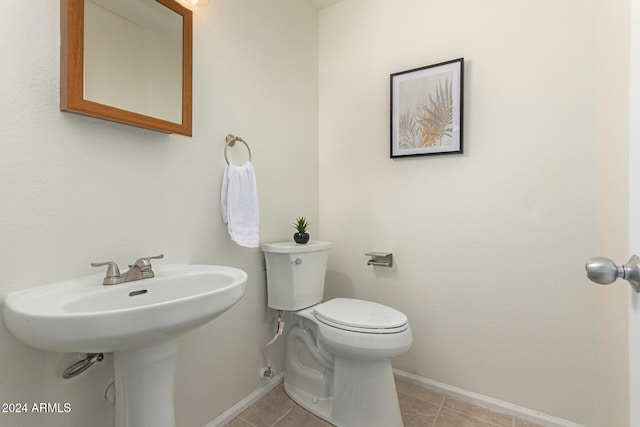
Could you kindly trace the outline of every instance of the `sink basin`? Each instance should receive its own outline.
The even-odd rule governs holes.
[[[107,286],[102,285],[104,273],[82,277],[9,294],[2,301],[2,310],[6,326],[21,341],[34,347],[50,351],[90,353],[113,353],[116,394],[116,427],[175,427],[173,392],[175,355],[178,349],[177,337],[214,319],[239,301],[246,289],[247,273],[234,267],[203,265],[154,265],[155,277],[147,279]]]
[[[9,294],[4,300],[3,311],[5,322],[10,331],[21,341],[34,347],[50,351],[95,353],[120,351],[148,345],[163,340],[169,339],[203,324],[215,318],[239,301],[245,290],[247,276],[244,271],[232,267],[203,265],[165,265],[154,267],[155,274],[154,278],[107,286],[102,285],[103,274],[92,275]]]

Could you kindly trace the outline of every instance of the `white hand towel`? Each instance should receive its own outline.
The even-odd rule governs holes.
[[[221,211],[223,222],[228,224],[228,231],[233,241],[242,246],[254,248],[259,246],[259,209],[255,173],[251,162],[247,162],[243,165],[239,166],[231,164],[226,166],[223,178],[221,193]]]

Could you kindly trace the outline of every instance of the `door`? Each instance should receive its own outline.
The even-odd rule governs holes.
[[[640,253],[640,0],[631,0],[630,50],[629,119],[629,244],[630,253]],[[640,427],[640,294],[630,290],[629,325],[629,345],[630,421],[631,427]]]

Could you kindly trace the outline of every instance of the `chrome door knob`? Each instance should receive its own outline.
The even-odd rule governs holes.
[[[610,284],[616,281],[620,277],[624,277],[624,271],[622,267],[618,267],[612,260],[602,257],[594,257],[587,260],[586,265],[587,277],[592,281],[599,284]]]
[[[617,278],[622,278],[628,281],[629,283],[636,292],[640,292],[640,258],[634,254],[630,259],[627,264],[618,266],[610,259],[602,257],[596,257],[588,259],[585,266],[587,277],[592,281],[596,283],[605,285],[615,282]]]

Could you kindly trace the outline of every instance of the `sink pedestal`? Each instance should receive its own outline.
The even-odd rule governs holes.
[[[115,408],[116,414],[116,427],[175,427],[174,402],[174,373],[175,357],[178,347],[177,340],[173,339],[149,346],[126,351],[114,352],[114,361],[116,400]]]

